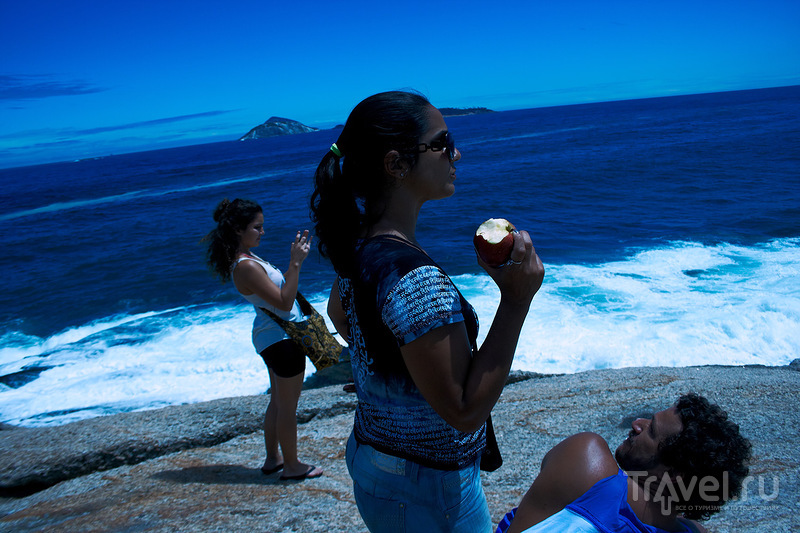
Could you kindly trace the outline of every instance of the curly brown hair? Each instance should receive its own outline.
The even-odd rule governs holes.
[[[238,231],[244,230],[262,210],[258,204],[250,200],[237,198],[232,201],[225,198],[216,207],[213,216],[217,226],[203,238],[203,242],[207,242],[208,246],[206,256],[209,269],[220,277],[223,283],[230,280],[233,265],[236,259],[236,254],[239,243]]]
[[[659,446],[659,461],[679,476],[691,475],[693,479],[706,481],[696,483],[691,491],[677,491],[685,518],[705,520],[720,511],[725,502],[740,495],[743,483],[749,472],[747,464],[751,457],[752,447],[748,439],[740,434],[739,426],[728,419],[728,414],[717,405],[694,393],[689,393],[680,397],[675,405],[684,429],[678,434],[668,438]],[[716,484],[707,482],[716,479]],[[686,486],[691,486],[687,480]]]

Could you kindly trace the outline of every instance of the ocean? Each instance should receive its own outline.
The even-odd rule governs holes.
[[[530,233],[548,274],[531,307],[512,368],[545,373],[571,373],[592,369],[637,366],[787,364],[800,355],[800,86],[508,111],[446,118],[461,153],[454,197],[426,204],[419,219],[418,240],[451,276],[478,313],[484,338],[500,296],[475,259],[471,236],[484,219],[503,216]],[[256,253],[285,269],[295,231],[311,227],[308,204],[314,169],[339,132],[335,129],[276,138],[218,143],[0,170],[0,265],[0,422],[31,427],[57,425],[91,417],[266,392],[269,377],[249,338],[254,311],[229,284],[222,285],[206,268],[202,238],[213,226],[212,211],[221,198],[252,198],[264,208],[266,233]],[[301,270],[301,290],[323,315],[334,271],[314,248]]]

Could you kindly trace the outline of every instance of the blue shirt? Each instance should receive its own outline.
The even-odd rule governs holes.
[[[559,512],[523,531],[523,533],[534,533],[554,531],[576,533],[596,532],[601,533],[669,533],[664,530],[644,523],[635,515],[627,500],[628,490],[628,475],[620,469],[617,474],[600,480],[582,495]],[[498,526],[495,533],[504,533],[509,527],[516,513],[516,508],[507,514]],[[685,532],[689,532],[688,526],[682,524]]]
[[[359,402],[355,413],[354,432],[356,439],[385,453],[408,459],[424,465],[442,469],[458,469],[475,462],[485,446],[485,425],[475,432],[461,432],[451,426],[433,410],[414,383],[402,358],[400,347],[439,327],[464,321],[474,351],[478,329],[477,316],[450,279],[423,251],[404,241],[390,236],[380,236],[362,242],[357,255],[358,279],[340,277],[338,285],[342,306],[347,317],[350,340],[351,362]]]

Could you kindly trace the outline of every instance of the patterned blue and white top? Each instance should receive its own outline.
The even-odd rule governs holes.
[[[404,241],[390,236],[378,236],[363,242],[358,253],[359,279],[339,278],[338,285],[342,305],[347,317],[350,340],[351,361],[358,398],[354,428],[355,437],[360,443],[369,445],[385,453],[408,459],[423,465],[441,469],[458,469],[473,463],[485,448],[485,425],[477,431],[469,433],[458,431],[442,419],[424,398],[414,383],[405,365],[400,350],[402,346],[438,327],[463,321],[475,351],[478,328],[477,315],[446,274],[423,251]]]

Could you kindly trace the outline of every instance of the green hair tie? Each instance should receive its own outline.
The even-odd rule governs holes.
[[[335,155],[336,156],[340,158],[342,157],[342,153],[335,143],[333,143],[330,148],[330,151],[334,153]]]

